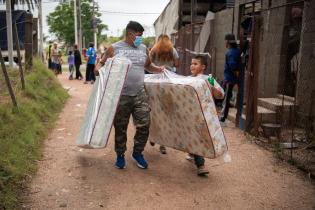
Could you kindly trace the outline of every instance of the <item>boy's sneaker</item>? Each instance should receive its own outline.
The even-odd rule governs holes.
[[[124,155],[117,155],[116,163],[115,164],[116,168],[120,169],[124,169],[125,167],[125,159]]]
[[[194,159],[194,156],[193,155],[188,153],[186,156],[186,160],[191,161],[195,160]]]
[[[204,164],[203,166],[199,166],[197,170],[197,175],[200,176],[204,176],[210,173],[209,172],[205,167]]]
[[[147,169],[148,165],[148,164],[145,160],[142,154],[140,153],[134,153],[133,152],[132,157],[136,162],[138,167],[142,169]]]

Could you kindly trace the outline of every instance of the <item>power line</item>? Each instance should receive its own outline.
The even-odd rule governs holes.
[[[99,12],[111,14],[121,14],[136,15],[156,15],[161,13],[141,12],[126,12],[114,11],[104,10],[100,10]]]

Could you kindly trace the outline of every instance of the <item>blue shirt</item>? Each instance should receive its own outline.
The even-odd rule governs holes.
[[[93,47],[89,47],[86,53],[86,56],[89,57],[88,64],[95,64],[96,60],[96,52],[94,48]]]
[[[237,48],[229,48],[226,54],[225,64],[224,71],[224,81],[230,83],[238,83],[238,79],[235,75],[234,72],[236,71],[240,71],[241,66],[240,61],[240,50]]]

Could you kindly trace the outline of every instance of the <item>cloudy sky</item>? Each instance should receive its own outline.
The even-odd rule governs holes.
[[[145,35],[152,35],[154,32],[152,26],[154,22],[165,7],[169,1],[169,0],[112,0],[95,0],[99,5],[102,16],[101,18],[104,23],[108,25],[109,30],[107,34],[116,36],[121,34],[123,29],[130,20],[134,20],[139,22],[148,28],[148,29]],[[58,4],[58,2],[53,2],[56,0],[43,0],[43,6],[44,26],[43,30],[45,35],[49,34],[48,33],[48,27],[46,21],[46,16],[53,11]],[[4,5],[0,5],[0,9],[4,9]],[[143,14],[129,14],[131,13],[145,13]],[[37,11],[34,11],[34,15],[37,16]],[[144,14],[149,13],[151,14]]]

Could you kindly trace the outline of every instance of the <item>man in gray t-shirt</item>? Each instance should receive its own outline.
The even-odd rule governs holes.
[[[127,77],[118,106],[114,121],[115,133],[115,150],[117,155],[116,166],[117,168],[121,169],[125,168],[125,161],[124,154],[126,150],[127,130],[130,117],[132,115],[136,129],[136,133],[134,137],[134,144],[132,157],[136,162],[138,167],[145,169],[149,166],[142,154],[149,135],[150,117],[150,108],[148,102],[148,97],[144,88],[144,69],[154,73],[159,73],[163,72],[164,67],[158,67],[152,64],[149,58],[146,46],[142,44],[142,36],[144,29],[138,22],[130,21],[127,26],[125,40],[117,42],[108,48],[105,54],[97,65],[96,68],[96,72],[106,61],[106,59],[114,56],[120,53],[132,61],[132,65],[128,72]]]

